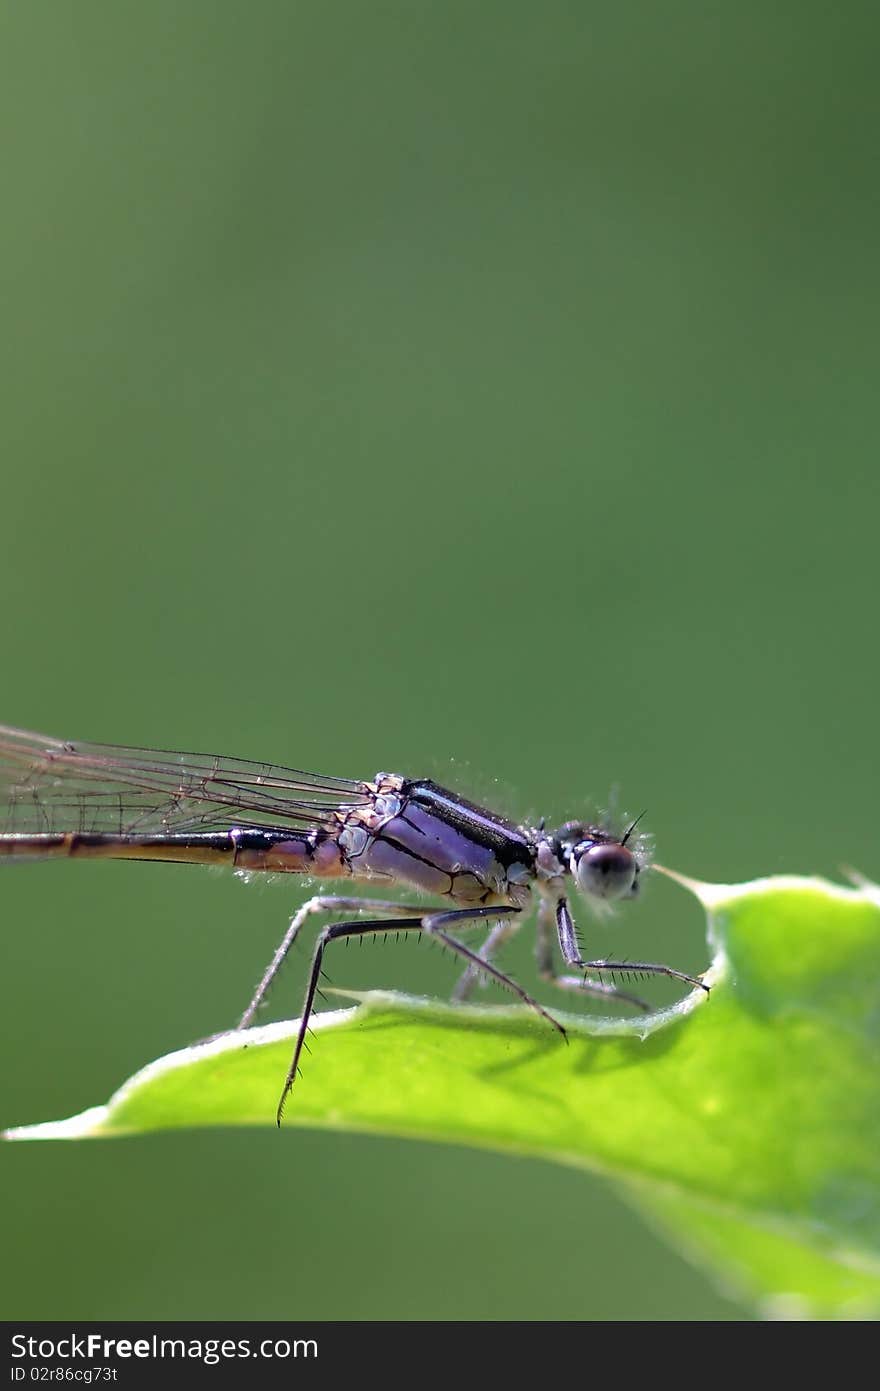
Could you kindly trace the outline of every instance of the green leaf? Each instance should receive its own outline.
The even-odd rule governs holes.
[[[316,1016],[320,1057],[294,1089],[284,1124],[377,1132],[527,1153],[603,1172],[682,1249],[776,1316],[866,1317],[880,1309],[880,891],[868,884],[845,890],[820,880],[788,878],[717,887],[678,879],[706,905],[713,962],[707,976],[712,998],[697,990],[673,1007],[632,1021],[561,1016],[570,1032],[567,1047],[526,1010],[448,1006],[409,997],[371,992],[359,1006]],[[296,1024],[285,1023],[225,1037],[158,1059],[127,1082],[109,1102],[68,1120],[6,1132],[13,1139],[83,1138],[206,1125],[272,1125],[279,1088],[288,1064]]]

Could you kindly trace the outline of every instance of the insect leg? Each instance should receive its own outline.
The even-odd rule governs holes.
[[[538,961],[538,973],[543,981],[548,981],[561,990],[571,990],[582,995],[599,995],[604,1000],[619,1000],[625,1004],[632,1004],[640,1010],[649,1010],[650,1006],[636,995],[630,995],[605,981],[589,981],[581,975],[559,975],[553,962],[552,923],[552,910],[548,899],[540,899],[538,906],[538,934],[535,940],[535,955]],[[574,937],[574,925],[569,916],[570,936],[566,934],[566,946],[562,946],[562,934],[559,941],[564,959],[568,965],[578,965],[577,941]]]
[[[493,926],[478,953],[480,960],[484,962],[490,961],[495,952],[521,925],[514,919],[502,920]],[[484,972],[473,965],[469,965],[460,977],[452,993],[452,1000],[461,1003],[467,1001],[471,996],[475,986],[488,984]]]
[[[607,960],[586,961],[581,958],[577,943],[573,921],[566,900],[562,897],[556,904],[556,921],[560,947],[567,964],[581,971],[626,971],[665,975],[702,989],[709,993],[709,988],[699,979],[661,963],[632,962],[618,963]],[[608,989],[602,982],[583,982],[581,988],[598,989],[596,993],[608,994]],[[648,1007],[636,997],[616,991],[617,997],[628,1000],[644,1009]]]
[[[306,920],[312,914],[329,912],[382,912],[392,915],[412,915],[422,910],[397,903],[361,897],[317,895],[311,898],[298,909],[264,973],[248,1006],[235,1026],[237,1030],[248,1028],[251,1024]]]
[[[363,921],[348,921],[325,927],[317,940],[292,1059],[284,1084],[276,1114],[276,1123],[280,1126],[285,1104],[295,1080],[321,972],[324,952],[328,944],[337,939],[388,930],[388,918]],[[395,923],[395,929],[406,930],[422,930],[423,920],[421,916],[404,918]]]
[[[425,933],[440,940],[454,952],[462,957],[477,971],[490,977],[510,990],[533,1009],[565,1038],[566,1030],[535,1000],[516,982],[478,954],[445,931],[446,926],[456,923],[466,924],[484,918],[507,916],[519,913],[519,908],[514,907],[476,908],[431,913],[424,917],[422,924]]]
[[[517,907],[503,906],[494,908],[483,907],[427,913],[417,908],[418,916],[402,917],[394,923],[394,928],[407,931],[420,930],[442,942],[472,965],[509,989],[544,1018],[565,1038],[565,1029],[515,982],[444,930],[451,923],[471,923],[493,917],[509,917],[521,911]],[[324,928],[317,940],[292,1059],[284,1084],[276,1115],[276,1122],[280,1126],[285,1104],[295,1080],[320,977],[324,952],[330,942],[343,938],[387,931],[389,927],[388,917],[363,921],[347,921]],[[399,904],[379,905],[380,909],[390,908],[392,912],[412,914],[412,909]],[[355,900],[361,907],[376,906],[377,900]]]

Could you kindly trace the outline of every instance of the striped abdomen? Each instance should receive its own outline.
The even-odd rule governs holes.
[[[173,835],[153,834],[144,835],[76,832],[60,833],[8,833],[0,835],[0,858],[98,858],[229,865],[237,869],[307,874],[329,878],[349,873],[335,841],[326,831],[296,832],[267,832],[232,828],[228,831]]]

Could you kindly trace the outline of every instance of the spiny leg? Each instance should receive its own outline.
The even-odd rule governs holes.
[[[492,927],[485,941],[477,954],[482,962],[489,962],[497,949],[517,931],[520,925],[515,919],[502,919]],[[476,984],[488,984],[484,971],[472,965],[468,965],[456,984],[451,997],[455,1002],[462,1003],[470,999]]]
[[[421,912],[419,908],[382,900],[359,897],[317,895],[311,898],[298,909],[264,973],[248,1006],[234,1028],[239,1031],[249,1027],[295,941],[302,926],[310,915],[321,912],[383,912],[388,914],[411,915]]]
[[[516,982],[444,930],[447,925],[497,916],[506,916],[520,913],[517,907],[498,907],[494,908],[475,908],[431,913],[423,919],[423,929],[427,934],[440,940],[454,952],[464,958],[473,968],[490,977],[511,991],[543,1018],[565,1038],[567,1034],[565,1028]]]
[[[446,925],[455,922],[472,922],[495,916],[507,916],[520,912],[516,907],[481,908],[438,912],[402,918],[394,924],[395,929],[407,931],[420,930],[441,941],[453,951],[512,991],[544,1018],[565,1038],[565,1029],[515,982],[443,930]],[[276,1115],[276,1122],[280,1126],[285,1103],[296,1077],[321,973],[324,950],[331,941],[346,937],[359,936],[388,930],[388,919],[384,918],[364,921],[349,921],[329,926],[321,932],[316,945],[292,1059],[284,1084]],[[398,912],[408,911],[402,905],[394,904],[392,908]]]
[[[286,1076],[276,1113],[276,1123],[280,1127],[285,1104],[296,1077],[321,973],[323,954],[328,944],[333,940],[388,930],[388,918],[363,921],[348,921],[325,927],[317,940],[296,1039],[292,1060]],[[422,916],[402,919],[394,927],[400,930],[422,930]]]
[[[709,988],[699,979],[661,963],[635,962],[616,963],[605,959],[601,960],[584,961],[580,955],[573,920],[565,898],[560,898],[556,906],[556,922],[560,948],[567,963],[574,968],[585,971],[622,971],[638,973],[665,975],[702,989],[709,993]],[[650,1008],[636,997],[626,995],[613,987],[618,998],[626,999],[644,1009]],[[583,982],[581,988],[595,989],[599,984],[601,993],[608,993],[604,983]]]
[[[640,1010],[648,1010],[652,1007],[636,995],[631,995],[605,981],[590,981],[582,975],[558,975],[553,960],[552,925],[552,910],[548,900],[542,899],[538,906],[538,927],[535,942],[535,955],[538,961],[538,973],[540,977],[563,990],[571,990],[582,995],[597,995],[606,1000],[619,1000],[624,1004],[632,1004]],[[574,924],[569,913],[570,934],[563,947],[561,934],[559,942],[564,959],[568,965],[580,965]]]

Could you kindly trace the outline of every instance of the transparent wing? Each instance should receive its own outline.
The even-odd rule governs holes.
[[[364,806],[372,799],[364,782],[318,775],[279,766],[218,756],[64,741],[0,725],[0,834],[63,834],[69,832],[125,834],[221,830],[230,826],[299,829],[329,826],[334,810]]]

